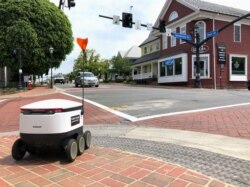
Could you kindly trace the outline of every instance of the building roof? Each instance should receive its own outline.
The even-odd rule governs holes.
[[[151,35],[149,35],[147,39],[144,41],[143,42],[143,43],[138,46],[141,47],[143,45],[153,41],[159,39],[158,37]]]
[[[123,58],[126,52],[127,51],[118,51],[118,55],[117,56],[119,55]]]
[[[204,11],[221,14],[232,16],[236,16],[237,17],[242,16],[250,12],[247,12],[249,11],[234,8],[232,7],[216,4],[201,0],[175,0],[178,2],[191,9],[195,12]],[[158,27],[159,25],[159,20],[163,18],[165,14],[173,0],[166,0],[166,1],[156,21],[155,22],[154,27]]]
[[[140,58],[141,56],[141,48],[137,46],[133,46],[127,51],[126,51],[123,57],[130,58]]]
[[[211,12],[224,14],[234,16],[241,16],[248,13],[250,12],[244,10],[238,9],[231,7],[226,6],[213,3],[207,2],[208,1],[196,0],[176,0],[180,3],[187,6],[192,9],[195,10],[202,10]]]
[[[147,55],[145,55],[138,59],[134,62],[133,62],[132,66],[133,65],[141,63],[152,60],[155,60],[159,58],[160,56],[160,51],[158,51]]]

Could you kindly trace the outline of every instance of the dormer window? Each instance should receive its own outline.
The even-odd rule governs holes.
[[[170,15],[168,20],[169,22],[178,18],[178,13],[175,11],[173,11]]]

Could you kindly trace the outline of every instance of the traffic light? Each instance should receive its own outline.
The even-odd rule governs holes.
[[[159,29],[161,33],[165,33],[166,31],[165,24],[165,20],[160,20]]]
[[[68,6],[69,10],[71,7],[75,7],[75,1],[73,0],[68,0]]]
[[[133,17],[132,13],[127,13],[123,12],[122,15],[122,26],[128,28],[132,28],[133,22]]]

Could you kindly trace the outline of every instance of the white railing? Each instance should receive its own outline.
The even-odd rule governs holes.
[[[133,80],[137,80],[146,79],[152,78],[152,72],[148,72],[150,73],[146,73],[133,75]]]

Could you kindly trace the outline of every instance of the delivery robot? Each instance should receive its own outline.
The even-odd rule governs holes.
[[[25,155],[26,151],[32,154],[37,154],[41,152],[45,153],[52,150],[56,151],[60,150],[66,153],[67,160],[71,162],[74,161],[77,156],[82,154],[84,150],[89,148],[91,143],[91,135],[90,131],[83,132],[83,108],[82,104],[77,102],[61,99],[52,99],[48,100],[45,100],[26,105],[21,107],[20,120],[20,138],[15,141],[12,148],[12,157],[16,160],[21,160]]]

